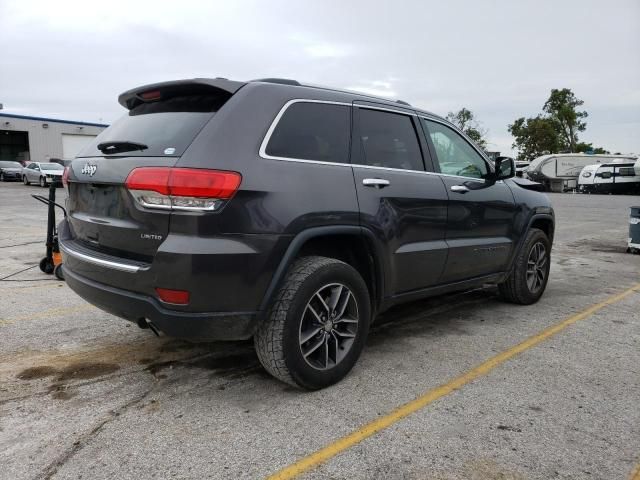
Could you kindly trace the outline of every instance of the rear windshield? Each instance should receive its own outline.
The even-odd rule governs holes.
[[[0,161],[0,168],[22,168],[22,166],[19,162],[9,161]]]
[[[176,96],[168,99],[139,104],[101,133],[93,142],[80,152],[79,157],[92,157],[106,155],[98,147],[109,143],[120,142],[144,147],[130,148],[124,147],[113,157],[122,156],[181,156],[198,133],[228,98],[222,95],[210,94]]]
[[[59,164],[55,163],[41,163],[40,166],[42,170],[64,170],[64,167]]]

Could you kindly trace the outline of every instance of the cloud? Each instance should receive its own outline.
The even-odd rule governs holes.
[[[538,114],[551,88],[572,88],[590,114],[582,140],[596,142],[613,151],[640,151],[640,136],[625,126],[640,123],[640,3],[636,0],[622,0],[606,3],[596,0],[516,2],[500,0],[493,2],[445,2],[410,0],[392,3],[379,2],[374,10],[367,0],[330,0],[301,2],[244,0],[229,2],[203,2],[195,0],[167,3],[148,0],[114,0],[89,4],[80,0],[24,0],[9,2],[0,0],[0,101],[7,111],[109,123],[123,113],[115,98],[119,93],[135,86],[158,81],[201,76],[221,76],[240,80],[265,77],[285,77],[402,100],[442,115],[462,107],[470,108],[489,133],[489,141],[508,154],[511,142],[506,126],[518,117]]]

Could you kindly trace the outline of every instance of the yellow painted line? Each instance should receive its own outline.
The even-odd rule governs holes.
[[[50,316],[59,316],[71,313],[76,313],[90,310],[96,308],[89,304],[84,304],[82,305],[77,305],[73,307],[63,307],[53,308],[27,315],[10,319],[0,319],[0,326],[6,326],[17,322],[33,320]]]
[[[629,480],[640,480],[640,464],[638,464],[634,471],[629,478]]]
[[[521,353],[554,336],[569,326],[594,314],[605,307],[621,300],[636,291],[640,291],[640,283],[628,289],[567,318],[563,321],[548,328],[488,360],[447,383],[428,391],[414,400],[399,407],[386,415],[371,422],[300,460],[269,476],[267,480],[279,480],[292,479],[305,472],[310,470],[377,433],[391,426],[404,418],[477,379],[486,375],[497,367]],[[632,480],[640,480],[634,476]]]

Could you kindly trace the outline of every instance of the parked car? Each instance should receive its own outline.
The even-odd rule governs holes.
[[[25,185],[36,183],[43,187],[47,187],[50,183],[61,184],[64,170],[64,167],[57,163],[43,162],[32,162],[22,170],[22,179]]]
[[[21,164],[16,161],[12,161],[0,160],[0,181],[8,181],[15,180],[20,181],[22,178],[22,172],[23,168]]]
[[[514,160],[499,158],[494,165],[466,135],[441,117],[400,102],[275,79],[241,82],[222,79],[194,79],[143,86],[121,94],[118,101],[130,112],[100,134],[67,168],[68,218],[58,226],[67,285],[83,298],[110,313],[172,336],[196,339],[235,340],[253,338],[258,357],[268,372],[283,381],[307,389],[323,388],[340,380],[352,369],[362,351],[372,320],[391,305],[494,283],[505,300],[521,304],[535,303],[544,292],[548,279],[554,227],[554,211],[539,184],[515,178]]]

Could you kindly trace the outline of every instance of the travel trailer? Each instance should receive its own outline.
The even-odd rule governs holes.
[[[615,161],[617,162],[588,165],[583,168],[578,179],[578,191],[585,193],[640,193],[640,172],[636,172],[634,168],[634,162],[630,161]]]
[[[620,161],[635,162],[636,156],[606,155],[594,155],[578,153],[570,153],[568,154],[556,154],[544,155],[533,160],[527,169],[526,174],[529,179],[543,184],[548,191],[557,192],[561,192],[578,189],[578,178],[583,168],[589,165],[607,163],[611,163],[617,160]]]

